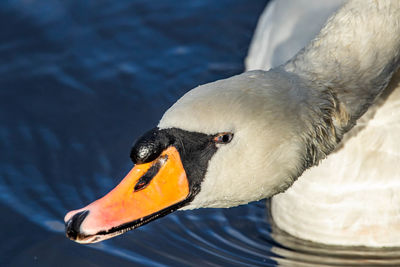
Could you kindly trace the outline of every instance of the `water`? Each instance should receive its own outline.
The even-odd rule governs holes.
[[[311,264],[340,265],[400,265],[399,251],[395,249],[379,249],[330,247],[299,240],[279,231],[270,220],[265,201],[230,209],[207,209],[175,213],[109,241],[87,246],[76,244],[65,238],[62,218],[66,211],[84,206],[108,192],[132,166],[128,156],[131,143],[146,130],[155,126],[165,110],[188,90],[200,84],[231,76],[244,70],[243,62],[257,20],[267,1],[259,0],[125,1],[89,1],[15,0],[0,2],[0,130],[0,266],[255,266],[286,265],[307,266]]]

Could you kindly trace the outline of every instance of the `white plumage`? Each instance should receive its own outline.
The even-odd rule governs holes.
[[[272,214],[276,224],[282,229],[295,236],[318,242],[345,245],[400,246],[400,105],[399,74],[393,79],[389,87],[380,98],[358,122],[357,126],[345,135],[342,145],[318,166],[307,170],[292,187],[285,192],[272,198]],[[281,0],[271,3],[261,17],[246,63],[248,69],[268,69],[284,62],[296,53],[296,49],[305,45],[313,37],[315,28],[322,25],[330,13],[345,1],[321,1],[303,0],[298,2]],[[399,16],[398,6],[393,6],[393,16]],[[302,34],[296,33],[298,23],[304,28]],[[290,49],[281,49],[289,43],[295,43]],[[372,23],[380,23],[374,17],[370,17]],[[273,16],[278,13],[283,24]],[[376,41],[383,43],[387,42],[385,37]],[[363,40],[353,40],[357,44]],[[264,55],[260,59],[259,54]]]

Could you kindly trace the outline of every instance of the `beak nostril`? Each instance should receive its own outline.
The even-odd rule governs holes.
[[[162,156],[154,163],[144,175],[139,179],[134,188],[134,192],[140,191],[141,190],[147,187],[153,178],[157,175],[161,168],[166,162],[168,158],[168,155],[163,155],[165,156]]]
[[[65,223],[65,230],[66,236],[72,240],[76,240],[78,236],[80,233],[80,227],[83,221],[87,216],[89,214],[89,210],[87,210],[77,213],[70,219]]]

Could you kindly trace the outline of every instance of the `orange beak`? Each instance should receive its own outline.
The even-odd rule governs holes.
[[[123,233],[127,231],[138,227],[150,221],[174,211],[182,206],[189,195],[189,185],[186,174],[181,161],[179,153],[175,147],[169,147],[156,159],[150,163],[138,164],[131,170],[118,186],[102,198],[81,209],[69,212],[65,217],[67,237],[79,243],[92,243],[101,241]]]

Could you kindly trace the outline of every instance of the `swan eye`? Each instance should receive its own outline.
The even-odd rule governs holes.
[[[225,132],[223,133],[221,133],[215,136],[213,140],[214,140],[215,143],[221,144],[225,144],[229,143],[232,139],[233,137],[233,133]]]

